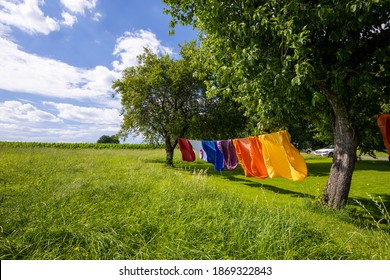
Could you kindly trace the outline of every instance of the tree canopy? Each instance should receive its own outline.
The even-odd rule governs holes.
[[[389,102],[390,46],[390,0],[369,0],[365,1],[349,0],[338,1],[332,0],[318,0],[314,1],[298,0],[237,0],[233,1],[223,0],[208,1],[200,0],[163,0],[168,5],[166,12],[172,15],[171,27],[178,23],[190,24],[199,29],[202,43],[202,51],[199,60],[216,75],[208,83],[208,91],[215,94],[221,93],[241,102],[249,113],[257,117],[259,131],[277,130],[305,120],[316,126],[319,132],[325,124],[330,124],[334,136],[335,152],[329,178],[323,192],[323,204],[338,209],[347,202],[358,146],[368,151],[381,141],[373,115],[383,112]]]
[[[107,136],[109,135],[102,135],[97,141],[97,143],[104,143],[119,144],[119,140],[117,135]]]
[[[139,65],[129,68],[124,71],[122,79],[115,81],[113,87],[121,96],[123,121],[121,127],[120,135],[124,139],[129,133],[137,135],[141,134],[148,143],[159,143],[163,141],[166,151],[166,165],[172,165],[174,150],[178,142],[177,139],[190,136],[197,140],[205,136],[212,137],[225,137],[228,133],[232,134],[242,130],[245,126],[245,119],[239,111],[238,106],[229,100],[217,97],[208,99],[205,94],[205,85],[203,81],[194,75],[195,69],[193,55],[196,51],[195,42],[182,46],[181,53],[181,58],[176,60],[167,55],[160,56],[147,49],[139,58]],[[220,118],[218,117],[223,110],[224,116]]]

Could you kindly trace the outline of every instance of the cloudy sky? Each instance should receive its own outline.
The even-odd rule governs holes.
[[[189,27],[180,27],[172,37],[168,35],[170,17],[163,13],[164,4],[158,0],[0,0],[0,141],[78,142],[95,142],[103,134],[112,135],[118,132],[121,122],[119,97],[112,98],[111,82],[121,77],[121,71],[127,67],[137,65],[136,56],[143,52],[143,47],[148,47],[157,53],[168,53],[176,57],[179,50],[179,45],[196,37],[196,32]],[[141,139],[129,137],[128,142],[140,143]]]

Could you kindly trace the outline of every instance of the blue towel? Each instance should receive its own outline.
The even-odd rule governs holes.
[[[215,171],[219,171],[223,170],[224,160],[222,152],[218,149],[217,142],[215,141],[202,141],[202,145],[203,149],[207,156],[207,162],[211,163],[214,165],[214,169]]]

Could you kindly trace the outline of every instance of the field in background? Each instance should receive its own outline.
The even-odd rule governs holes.
[[[180,161],[180,152],[176,151],[174,168],[164,167],[165,153],[163,149],[98,149],[84,148],[12,147],[2,144],[0,148],[0,259],[390,259],[390,218],[387,211],[390,207],[390,161],[361,160],[357,163],[350,194],[349,204],[344,210],[337,212],[321,208],[318,202],[330,168],[331,159],[312,156],[306,156],[310,176],[304,182],[294,182],[284,179],[273,179],[261,180],[245,177],[242,170],[215,172],[211,164],[200,161],[189,163]]]
[[[148,144],[119,144],[97,143],[61,143],[52,142],[54,143],[46,142],[4,142],[0,141],[0,147],[26,148],[49,148],[72,149],[129,149],[162,149],[164,146],[160,144],[154,144],[156,145]]]

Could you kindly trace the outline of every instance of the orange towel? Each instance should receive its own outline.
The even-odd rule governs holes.
[[[303,157],[295,147],[291,143],[291,135],[286,131],[279,131],[279,132],[259,136],[259,139],[262,145],[262,150],[265,164],[270,178],[283,177],[295,181],[303,181],[307,176],[307,168],[306,163]]]
[[[233,139],[233,143],[236,150],[237,157],[239,161],[245,172],[245,176],[250,177],[255,177],[260,179],[264,179],[268,177],[268,173],[263,159],[262,150],[261,144],[257,137],[249,137],[247,138]]]

